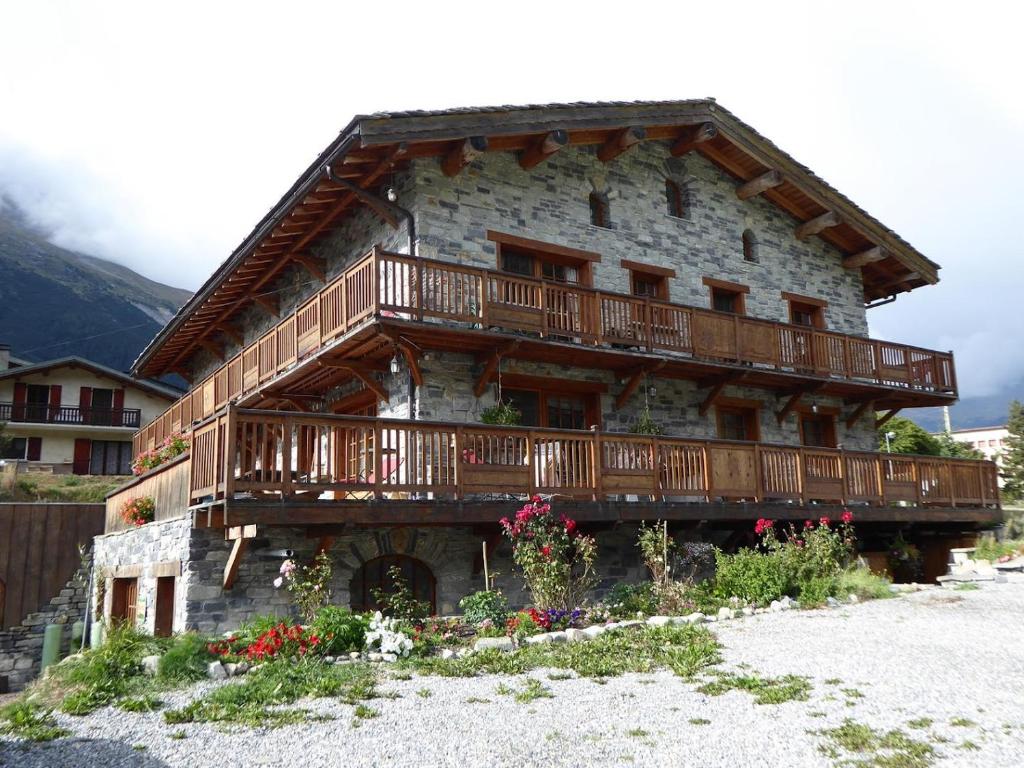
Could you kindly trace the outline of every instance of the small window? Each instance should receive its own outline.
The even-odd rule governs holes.
[[[755,441],[759,440],[758,419],[758,411],[755,407],[738,405],[720,405],[716,407],[717,419],[717,434],[720,439],[746,441]]]
[[[759,261],[758,254],[757,241],[755,235],[751,230],[748,229],[743,232],[742,236],[743,258],[747,262],[755,263]]]
[[[138,587],[138,578],[113,578],[110,618],[113,621],[123,623],[130,627],[134,627],[137,621]]]
[[[4,459],[19,460],[26,460],[26,455],[28,442],[26,438],[20,437],[16,437],[0,443],[0,458]]]
[[[749,291],[749,287],[742,284],[704,277],[702,282],[709,288],[710,302],[711,308],[717,311],[741,315],[745,315],[745,296]]]
[[[633,271],[631,281],[631,291],[633,295],[648,298],[662,298],[664,278],[652,275]]]
[[[835,421],[834,416],[823,414],[802,414],[800,420],[800,430],[801,442],[804,446],[830,448],[836,448]]]
[[[809,297],[783,292],[782,296],[789,304],[790,323],[821,329],[825,328],[824,313],[827,302]]]
[[[592,192],[589,197],[591,224],[598,227],[607,228],[611,227],[609,202],[607,195],[596,192]]]
[[[666,179],[665,186],[668,215],[677,218],[683,218],[686,212],[683,189],[679,183],[670,179]]]
[[[534,261],[531,255],[509,249],[503,248],[501,252],[501,264],[502,270],[510,273],[527,276],[534,276]]]

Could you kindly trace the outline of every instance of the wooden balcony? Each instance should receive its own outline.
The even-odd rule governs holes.
[[[100,408],[30,403],[7,403],[0,403],[0,422],[73,425],[138,428],[141,420],[141,410],[129,408]]]
[[[459,328],[462,334],[513,333],[521,337],[611,353],[650,354],[691,367],[733,366],[746,373],[786,375],[789,385],[800,378],[872,387],[876,396],[880,389],[898,393],[941,396],[941,402],[951,402],[957,394],[952,354],[794,325],[453,264],[374,250],[324,287],[280,323],[219,368],[136,436],[136,450],[152,446],[174,431],[183,430],[230,403],[238,403],[308,359],[338,344],[346,335],[374,322],[420,325],[436,337],[442,329]]]
[[[996,465],[990,462],[799,447],[758,443],[643,436],[634,434],[489,426],[228,408],[196,427],[193,434],[188,502],[195,508],[222,507],[224,526],[255,522],[284,524],[287,505],[301,505],[309,515],[291,522],[332,522],[330,508],[362,506],[368,522],[400,522],[386,510],[420,504],[420,522],[445,522],[439,508],[448,502],[469,503],[491,500],[536,494],[557,496],[571,502],[692,505],[697,519],[703,515],[700,505],[780,505],[780,509],[832,504],[899,509],[904,519],[928,519],[932,508],[999,508]],[[263,506],[263,517],[237,517],[245,507]]]

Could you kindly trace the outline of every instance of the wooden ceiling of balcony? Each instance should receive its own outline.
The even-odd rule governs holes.
[[[865,301],[872,301],[938,281],[938,266],[814,174],[712,100],[647,103],[554,105],[418,112],[357,117],[319,157],[241,245],[142,353],[132,369],[136,375],[155,376],[182,369],[189,356],[201,347],[217,353],[221,337],[236,338],[240,335],[230,322],[237,311],[256,302],[272,314],[278,311],[273,281],[289,264],[304,268],[314,280],[324,280],[325,266],[310,255],[309,246],[338,227],[352,207],[368,203],[358,190],[376,190],[390,174],[417,158],[437,158],[447,174],[455,174],[483,152],[518,152],[523,168],[533,168],[565,146],[598,146],[598,156],[608,163],[641,141],[667,142],[676,156],[697,151],[737,180],[737,194],[744,200],[759,194],[793,216],[797,237],[821,237],[844,253],[844,267],[861,270]],[[329,165],[340,184],[327,178],[325,170]]]

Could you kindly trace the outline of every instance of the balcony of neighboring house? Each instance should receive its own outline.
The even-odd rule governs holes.
[[[141,410],[133,408],[87,407],[26,402],[19,403],[5,402],[0,404],[0,422],[19,423],[42,425],[94,426],[138,429],[141,425]]]
[[[497,521],[517,500],[535,494],[556,497],[584,521],[660,518],[736,521],[764,516],[799,519],[849,507],[865,522],[915,521],[993,523],[999,520],[998,472],[993,462],[771,444],[762,442],[659,436],[580,430],[496,426],[235,408],[231,406],[194,426],[190,454],[173,463],[174,476],[161,476],[162,467],[143,479],[157,487],[175,488],[178,516],[185,506],[193,511],[198,526],[229,527],[257,525],[485,523]],[[136,487],[120,491],[120,495],[142,492]]]
[[[719,285],[712,310],[662,300],[655,286],[643,284],[643,295],[618,294],[564,281],[564,270],[525,274],[469,267],[453,263],[374,250],[348,268],[252,344],[247,345],[138,434],[135,448],[149,448],[172,432],[185,429],[230,403],[264,407],[276,401],[268,393],[292,392],[307,395],[337,383],[339,377],[360,377],[368,387],[378,386],[369,373],[401,351],[417,376],[416,356],[425,348],[471,353],[488,360],[483,374],[493,373],[492,359],[500,355],[630,373],[635,378],[656,371],[658,376],[692,379],[712,389],[731,383],[797,393],[812,391],[839,397],[862,408],[889,409],[951,403],[957,394],[953,354],[825,330],[813,322],[813,307],[796,306],[794,319],[811,321],[784,323],[743,316],[726,306],[727,292]],[[326,374],[323,365],[329,362],[334,373]]]

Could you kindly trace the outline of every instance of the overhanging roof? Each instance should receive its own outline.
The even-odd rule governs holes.
[[[804,166],[711,99],[677,101],[561,104],[464,108],[435,111],[413,111],[357,116],[310,166],[252,232],[143,351],[131,369],[137,375],[159,376],[175,370],[201,343],[221,334],[223,324],[289,264],[308,260],[307,247],[342,223],[345,212],[360,203],[353,189],[327,180],[324,169],[329,164],[337,177],[366,190],[373,187],[389,172],[414,158],[451,157],[468,138],[485,137],[487,151],[525,151],[554,130],[564,131],[572,145],[607,145],[624,128],[642,128],[643,140],[667,141],[703,155],[743,184],[764,178],[771,184],[757,192],[804,224],[804,233],[820,236],[843,252],[846,265],[862,271],[866,302],[937,282],[939,266]]]

